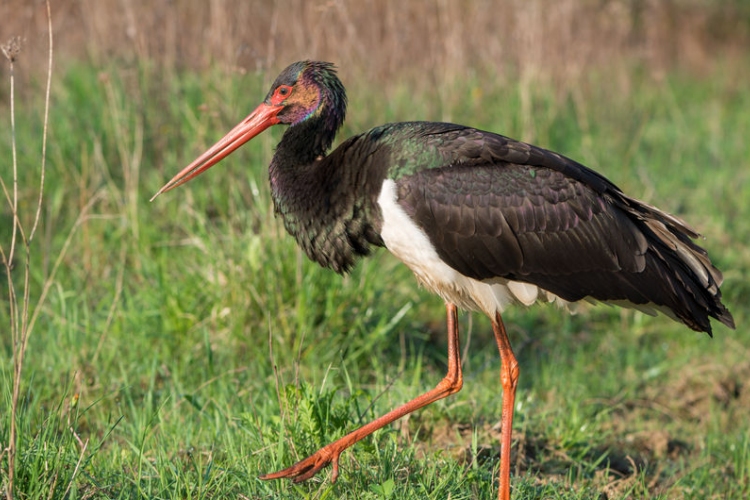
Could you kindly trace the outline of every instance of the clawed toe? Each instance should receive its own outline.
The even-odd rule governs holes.
[[[289,478],[295,483],[299,483],[308,480],[329,464],[333,463],[333,469],[330,482],[335,483],[338,476],[338,460],[339,452],[332,453],[325,448],[322,448],[312,455],[293,465],[288,468],[272,473],[266,474],[259,477],[263,480],[268,480],[284,478]]]

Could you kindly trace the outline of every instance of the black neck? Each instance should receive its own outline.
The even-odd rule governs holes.
[[[338,149],[328,156],[324,156],[326,142],[331,139],[319,136],[311,136],[301,123],[288,129],[278,146],[269,169],[271,188],[276,211],[283,219],[285,227],[311,259],[340,273],[348,271],[353,265],[357,257],[368,254],[370,244],[382,245],[382,241],[373,227],[379,225],[373,221],[377,193],[366,193],[366,188],[374,185],[365,181],[370,165],[357,164],[355,159]]]
[[[333,142],[336,132],[326,130],[322,119],[317,117],[308,119],[287,129],[277,147],[273,162],[280,168],[288,167],[293,168],[312,163],[317,158],[325,155]]]

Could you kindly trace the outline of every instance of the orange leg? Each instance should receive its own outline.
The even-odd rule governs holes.
[[[322,448],[307,458],[284,470],[260,476],[264,480],[288,477],[296,483],[309,479],[327,465],[332,463],[333,471],[331,477],[331,483],[335,482],[338,476],[338,462],[341,452],[375,431],[412,412],[447,396],[458,392],[463,385],[459,351],[459,338],[457,320],[457,310],[454,304],[446,303],[447,315],[448,345],[448,373],[438,384],[435,388],[356,430],[334,442]]]
[[[503,389],[503,396],[501,426],[501,445],[498,500],[510,500],[510,458],[513,416],[515,396],[519,371],[518,363],[513,352],[500,314],[496,312],[496,317],[493,323],[493,330],[501,358],[501,372],[500,376]]]

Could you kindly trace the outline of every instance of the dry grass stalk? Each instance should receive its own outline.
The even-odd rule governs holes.
[[[12,500],[13,496],[17,453],[17,419],[24,361],[31,329],[30,314],[30,243],[37,229],[42,207],[46,150],[53,54],[53,37],[50,4],[46,2],[48,19],[49,51],[47,88],[45,108],[39,195],[33,225],[28,235],[19,217],[18,208],[18,167],[16,147],[15,120],[15,88],[14,65],[21,52],[21,37],[14,37],[2,46],[2,51],[9,62],[10,76],[10,107],[13,183],[12,195],[1,177],[0,184],[13,217],[13,225],[10,246],[7,252],[0,243],[0,255],[6,274],[9,292],[9,303],[13,352],[13,387],[11,403],[9,442],[2,451],[3,456],[7,452],[8,474],[6,498]],[[24,251],[24,271],[20,305],[13,274],[17,237],[19,237]]]

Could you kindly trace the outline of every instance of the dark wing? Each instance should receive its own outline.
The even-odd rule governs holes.
[[[605,178],[571,160],[551,152],[493,134],[465,129],[452,139],[455,154],[451,166],[428,169],[396,178],[399,203],[425,232],[443,260],[462,274],[480,280],[502,278],[532,283],[571,302],[588,297],[603,301],[656,305],[696,330],[711,332],[709,315],[733,327],[733,319],[720,300],[721,273],[711,264],[704,250],[691,241],[698,235],[679,219],[626,196]]]

